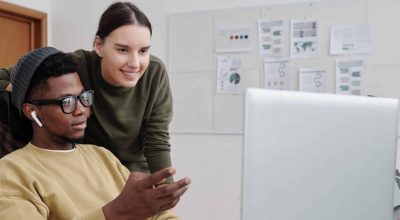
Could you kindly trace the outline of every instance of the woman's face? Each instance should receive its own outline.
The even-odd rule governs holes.
[[[101,73],[105,81],[114,86],[130,87],[134,87],[148,66],[150,57],[150,47],[151,35],[149,30],[146,26],[136,24],[126,25],[117,28],[102,40],[96,36],[95,45],[95,49],[97,54],[102,57],[101,64]]]

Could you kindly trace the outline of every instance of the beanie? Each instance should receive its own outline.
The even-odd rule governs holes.
[[[29,52],[19,59],[16,65],[11,69],[10,78],[12,86],[13,86],[11,94],[12,100],[13,105],[18,109],[20,115],[22,115],[22,105],[25,100],[27,91],[29,87],[32,78],[38,67],[45,59],[54,54],[63,53],[63,52],[55,48],[51,47],[42,47],[44,48],[39,48]]]

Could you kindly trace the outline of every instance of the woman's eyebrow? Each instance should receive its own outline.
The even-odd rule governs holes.
[[[124,47],[128,48],[129,46],[124,44],[118,43],[113,44],[118,47]]]
[[[145,46],[140,49],[148,49],[152,46],[150,45],[146,46]]]

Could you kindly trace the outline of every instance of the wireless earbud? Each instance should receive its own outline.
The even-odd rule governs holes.
[[[31,115],[33,119],[38,125],[40,127],[44,126],[43,125],[39,119],[38,118],[35,111],[33,111],[32,110]]]

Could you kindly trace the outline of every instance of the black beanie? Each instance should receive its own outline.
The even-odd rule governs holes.
[[[42,47],[44,48],[39,48],[29,52],[19,59],[17,63],[11,70],[11,74],[10,78],[12,86],[12,102],[14,106],[18,109],[20,115],[22,115],[22,104],[24,103],[27,91],[29,87],[32,78],[38,67],[45,59],[54,54],[63,53],[57,49],[52,47]]]

